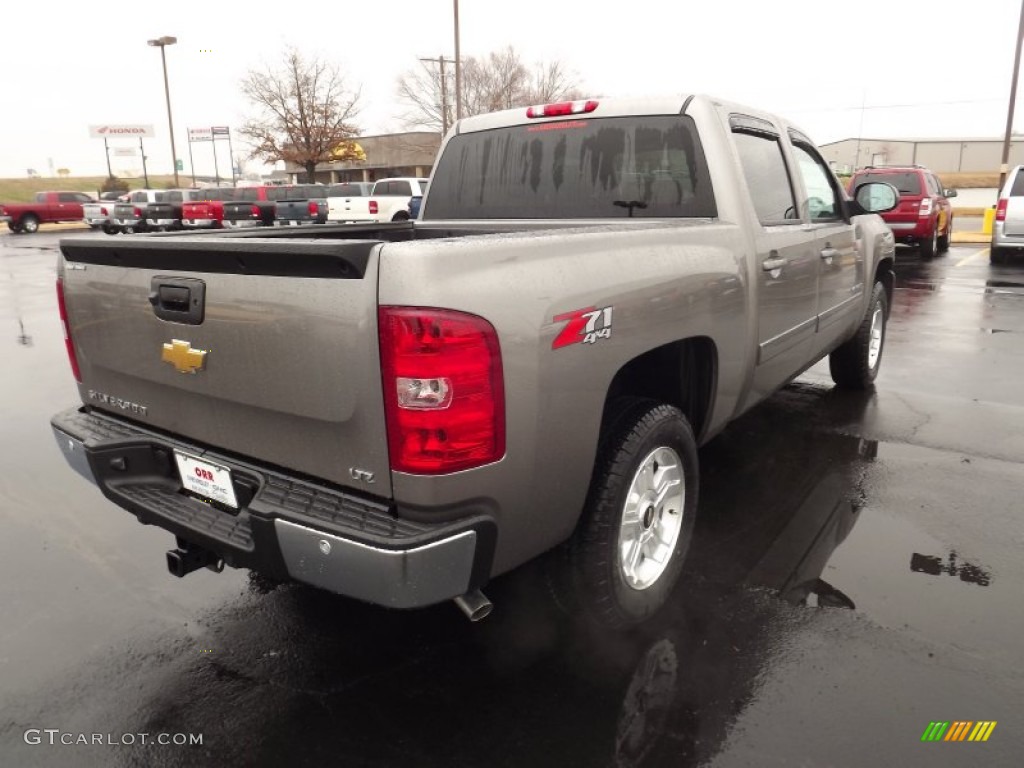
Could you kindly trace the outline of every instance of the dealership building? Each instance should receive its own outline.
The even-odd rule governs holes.
[[[372,182],[382,178],[395,177],[429,177],[436,156],[440,147],[441,137],[439,133],[422,131],[362,137],[352,139],[365,156],[365,160],[348,160],[317,164],[314,182],[329,183],[357,181]],[[287,162],[285,170],[291,182],[307,182],[304,167]]]

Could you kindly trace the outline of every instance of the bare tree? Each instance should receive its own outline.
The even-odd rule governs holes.
[[[434,129],[440,132],[454,121],[454,72],[442,80],[441,69],[429,60],[421,60],[419,69],[408,71],[397,79],[397,96],[408,105],[408,112],[400,118],[407,127],[425,127]],[[464,64],[463,69],[463,90],[466,91],[465,85],[466,69]]]
[[[462,60],[462,93],[463,115],[467,116],[538,103],[581,98],[579,83],[561,61],[538,62],[531,71],[511,45],[503,49],[479,58],[467,57]],[[439,67],[426,63],[420,69],[409,71],[397,79],[398,97],[407,104],[408,109],[401,119],[407,127],[421,127],[441,131],[443,126],[452,124],[454,104],[454,71],[448,70],[443,84]],[[443,112],[445,104],[449,111],[446,120]]]
[[[241,83],[242,91],[258,110],[258,114],[243,125],[239,132],[249,139],[253,149],[250,156],[269,162],[285,161],[303,166],[310,181],[314,178],[316,164],[324,162],[349,159],[346,154],[355,145],[349,140],[359,132],[353,121],[359,113],[360,90],[349,90],[337,67],[318,58],[306,59],[296,49],[287,49],[280,67],[249,71]]]

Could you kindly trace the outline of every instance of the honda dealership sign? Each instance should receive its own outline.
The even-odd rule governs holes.
[[[105,124],[101,125],[93,125],[89,126],[90,137],[95,138],[150,138],[155,136],[154,128],[152,125],[130,124]]]

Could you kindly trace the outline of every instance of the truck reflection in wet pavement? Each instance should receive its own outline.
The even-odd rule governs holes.
[[[656,621],[634,633],[622,636],[577,625],[537,596],[543,589],[543,565],[531,566],[491,585],[496,611],[484,624],[468,625],[447,606],[414,613],[386,612],[302,587],[267,585],[254,579],[249,601],[208,620],[202,643],[212,651],[161,670],[159,686],[143,707],[139,731],[179,730],[204,732],[204,752],[218,764],[276,764],[302,756],[302,764],[417,765],[695,765],[714,755],[750,696],[777,642],[777,627],[796,609],[778,598],[803,606],[854,608],[852,600],[821,576],[830,557],[858,520],[862,496],[860,480],[877,444],[832,432],[795,414],[791,400],[809,396],[796,390],[751,412],[703,450],[703,517],[676,600]],[[866,397],[815,391],[822,413],[840,422],[857,418]],[[161,764],[189,763],[187,751],[158,753]]]

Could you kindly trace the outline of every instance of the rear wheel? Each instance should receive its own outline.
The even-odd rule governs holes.
[[[408,213],[404,211],[400,211],[393,216],[392,222],[404,221],[408,221],[409,217]]]
[[[612,404],[613,419],[602,438],[592,483],[581,519],[566,548],[566,558],[554,586],[559,603],[603,626],[622,627],[645,621],[663,606],[679,577],[692,538],[698,498],[698,465],[696,443],[687,420],[680,409],[648,400],[628,399]]]
[[[119,233],[119,229],[115,226],[108,223],[106,223],[101,226],[103,232],[108,235],[115,235]]]
[[[953,226],[953,217],[950,215],[947,222],[945,233],[937,238],[937,248],[939,252],[944,252],[948,251],[950,245]]]
[[[936,222],[932,229],[931,234],[924,240],[920,243],[919,248],[921,257],[925,259],[930,259],[934,257],[938,251],[938,228]]]
[[[7,222],[7,226],[10,231],[17,234],[20,234],[22,230],[19,226],[12,222]]]
[[[37,232],[39,228],[39,219],[33,214],[26,214],[21,220],[20,227],[24,232],[32,234]]]
[[[888,302],[885,290],[881,282],[875,282],[868,311],[854,337],[832,352],[829,357],[830,374],[837,386],[849,389],[865,389],[872,386],[879,370],[884,346],[888,311]]]

